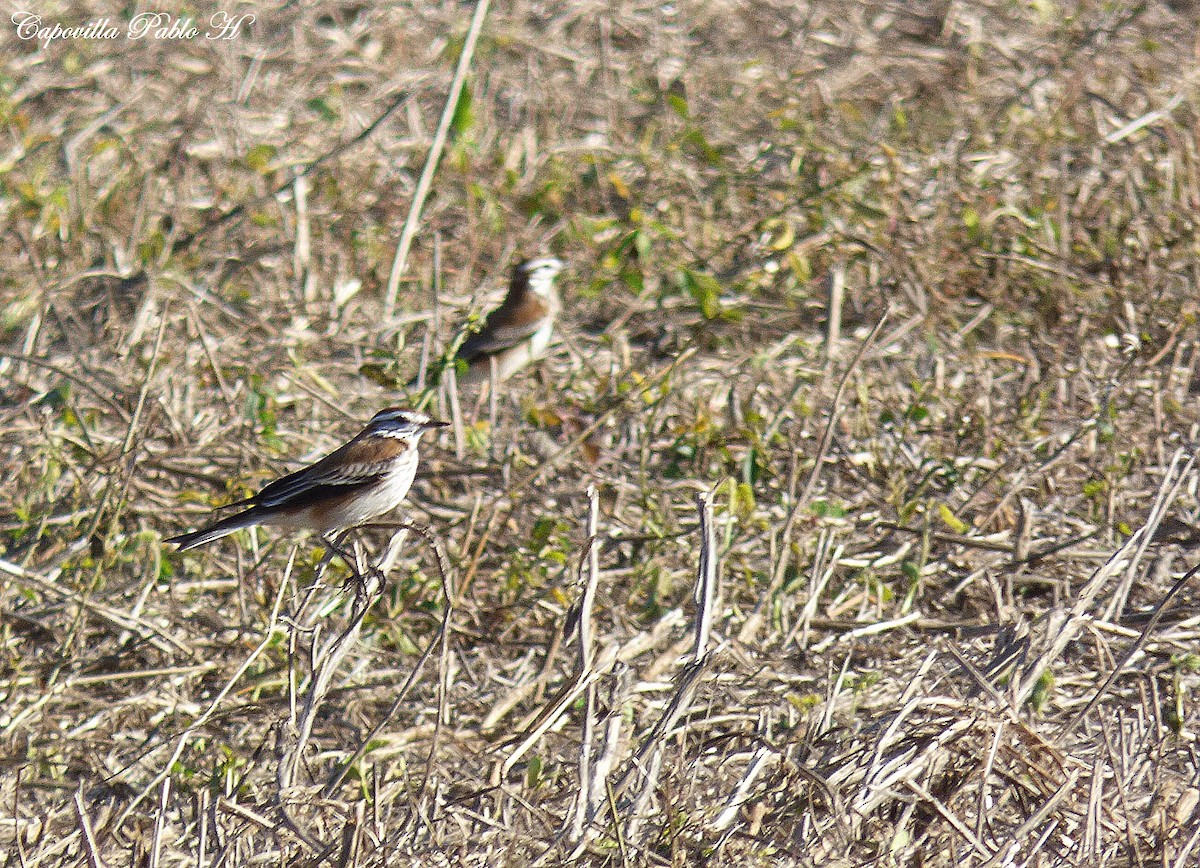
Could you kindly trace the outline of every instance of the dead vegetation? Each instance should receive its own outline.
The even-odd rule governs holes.
[[[25,42],[3,34],[0,288],[0,847],[6,865],[621,865],[1188,866],[1200,859],[1196,739],[1196,549],[1198,101],[1196,16],[1184,3],[736,2],[498,5],[488,11],[388,316],[394,259],[471,21],[462,4],[278,4],[234,40]],[[559,345],[493,403],[464,395],[460,429],[429,448],[406,517],[430,529],[447,562],[419,534],[363,531],[367,555],[393,559],[386,587],[343,591],[344,567],[321,571],[315,546],[273,532],[246,533],[180,556],[160,544],[216,507],[332,447],[380,407],[418,400],[402,384],[493,297],[514,257],[545,252],[569,261]],[[53,13],[68,25],[120,12],[86,4]]]

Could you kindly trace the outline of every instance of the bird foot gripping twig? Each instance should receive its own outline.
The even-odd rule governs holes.
[[[351,572],[343,583],[343,591],[353,589],[355,596],[355,609],[359,608],[379,594],[386,588],[386,576],[384,570],[378,566],[365,561],[361,547],[356,540],[352,551],[344,547],[344,542],[353,529],[339,532],[334,537],[324,536],[321,539],[327,550],[317,569],[324,569],[335,555],[340,558]]]

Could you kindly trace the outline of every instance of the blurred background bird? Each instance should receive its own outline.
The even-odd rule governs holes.
[[[522,261],[513,269],[507,294],[502,304],[486,316],[479,331],[469,334],[455,352],[453,358],[465,362],[466,370],[458,375],[458,381],[466,385],[476,385],[490,381],[494,375],[496,382],[503,382],[530,362],[544,355],[549,345],[561,304],[555,281],[564,264],[556,258],[545,257]]]

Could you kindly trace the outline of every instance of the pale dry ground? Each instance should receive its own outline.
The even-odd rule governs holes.
[[[1200,181],[1197,13],[1185,3],[1018,3],[730,2],[527,4],[491,9],[390,318],[387,278],[472,15],[464,4],[278,3],[234,42],[59,42],[42,51],[1,26],[0,269],[0,851],[3,865],[555,865],[621,865],[1190,866],[1200,860],[1195,691],[1200,658],[1196,579],[1151,616],[1197,557],[1197,236]],[[160,543],[222,504],[334,447],[380,407],[416,400],[402,385],[453,336],[455,323],[493,299],[515,257],[546,252],[568,259],[560,344],[492,406],[464,399],[460,430],[429,444],[407,516],[430,529],[447,554],[452,610],[431,547],[410,533],[382,597],[346,635],[357,600],[336,564],[310,598],[320,549],[267,530],[179,556]],[[690,668],[701,545],[696,495],[711,491],[720,591],[703,665]],[[561,716],[536,719],[579,674],[576,646],[555,640],[586,578],[594,577],[592,702],[568,696]],[[121,11],[81,2],[42,11],[70,24]],[[314,680],[310,650],[348,637]],[[595,544],[588,546],[589,485],[596,491]],[[360,534],[377,553],[388,531]]]

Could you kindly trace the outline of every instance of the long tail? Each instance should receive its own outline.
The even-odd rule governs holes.
[[[255,515],[255,510],[251,509],[229,517],[218,522],[208,527],[167,539],[166,542],[176,544],[181,551],[193,548],[226,536],[240,529],[252,526],[259,523],[259,516]]]

